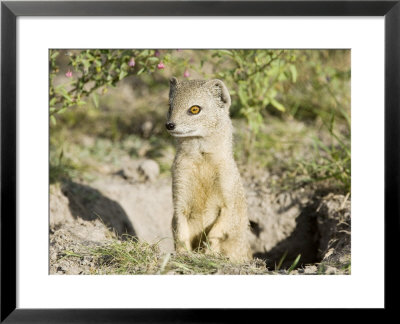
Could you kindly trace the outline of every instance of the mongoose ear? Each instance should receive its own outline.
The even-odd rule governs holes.
[[[231,100],[229,92],[227,88],[224,83],[221,80],[215,79],[207,82],[211,89],[212,94],[214,95],[217,100],[219,106],[223,108],[229,109],[231,102]]]
[[[178,81],[176,77],[172,77],[170,80],[170,87],[175,87],[178,83]]]

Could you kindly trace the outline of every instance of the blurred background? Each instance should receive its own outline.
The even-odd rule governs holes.
[[[265,168],[278,177],[271,179],[274,186],[289,188],[311,183],[323,182],[346,193],[350,190],[350,50],[50,50],[50,115],[51,121],[50,134],[50,179],[52,183],[63,177],[88,177],[105,163],[118,164],[119,156],[127,154],[132,158],[148,157],[156,160],[160,165],[162,173],[168,173],[174,153],[173,138],[165,131],[164,126],[168,100],[169,78],[175,76],[180,79],[203,79],[218,78],[224,81],[232,96],[231,116],[235,127],[235,156],[239,164],[249,165],[253,168]]]
[[[234,127],[234,154],[247,190],[254,240],[253,251],[262,257],[277,259],[286,253],[289,263],[306,247],[300,247],[291,253],[287,246],[271,254],[272,250],[296,231],[302,211],[315,205],[315,196],[339,195],[350,201],[351,179],[351,127],[350,110],[351,50],[250,50],[102,49],[79,50],[53,49],[49,51],[50,77],[49,101],[50,111],[50,154],[51,228],[67,222],[66,213],[72,214],[72,219],[94,220],[99,219],[119,233],[133,233],[146,240],[169,235],[170,218],[172,214],[170,184],[170,169],[175,153],[173,138],[167,133],[164,126],[168,107],[169,80],[173,75],[179,79],[221,79],[230,91],[232,102],[230,113]],[[304,263],[322,259],[321,237],[315,238],[314,218],[305,231],[310,238],[313,252],[302,252]],[[298,197],[299,192],[307,192],[307,202]],[[172,248],[170,242],[165,249]]]

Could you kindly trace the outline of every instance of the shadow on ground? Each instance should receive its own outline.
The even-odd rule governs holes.
[[[91,221],[99,219],[108,227],[112,228],[119,235],[128,234],[136,237],[136,233],[131,222],[126,213],[119,203],[105,196],[99,191],[89,186],[81,184],[69,180],[64,182],[63,183],[61,189],[63,193],[68,199],[69,203],[68,206],[72,215],[75,219],[80,218],[87,221]]]
[[[273,269],[277,266],[282,258],[284,258],[280,268],[287,268],[291,266],[299,254],[301,255],[299,262],[297,266],[314,263],[320,261],[321,259],[319,255],[319,241],[320,237],[318,229],[316,212],[317,206],[314,202],[303,207],[301,212],[297,218],[295,227],[292,233],[286,238],[278,243],[270,250],[264,253],[255,253],[254,257],[255,257],[265,260],[268,268]]]

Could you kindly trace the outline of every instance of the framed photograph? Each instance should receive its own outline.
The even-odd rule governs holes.
[[[399,233],[399,166],[400,1],[128,1],[120,2],[4,1],[1,5],[1,43],[1,321],[6,323],[35,322],[216,322],[234,321],[238,310],[255,314],[278,308],[393,308],[395,302],[389,296],[398,281],[388,260],[397,254],[393,240]]]

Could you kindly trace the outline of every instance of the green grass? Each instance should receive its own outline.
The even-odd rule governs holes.
[[[154,273],[158,271],[159,267],[159,262],[160,252],[157,244],[150,244],[143,242],[141,242],[133,238],[127,238],[126,240],[120,241],[115,241],[104,246],[93,249],[89,252],[96,258],[101,270],[103,268],[106,273],[111,272],[117,274],[135,274]]]
[[[252,136],[242,121],[234,121],[234,125],[237,131],[235,135],[235,158],[246,170],[250,164],[254,168],[267,169],[271,176],[269,186],[276,191],[290,191],[307,186],[320,186],[329,187],[336,191],[346,194],[351,191],[351,164],[350,131],[348,124],[341,121],[338,125],[326,124],[321,120],[317,123],[306,123],[294,120],[269,117],[267,124],[260,128],[260,132]]]
[[[53,146],[50,146],[49,176],[50,184],[60,182],[66,179],[77,178],[79,175],[85,173],[86,165],[69,158],[64,155],[64,150],[62,147],[58,149]]]
[[[268,122],[254,138],[250,139],[243,121],[234,120],[235,132],[234,151],[236,161],[247,169],[250,164],[252,168],[265,169],[272,175],[270,187],[278,191],[287,190],[292,190],[309,185],[327,184],[345,194],[351,191],[351,164],[350,137],[333,130],[330,130],[323,125],[319,127],[292,120],[282,120],[271,116]],[[77,131],[73,132],[64,129],[52,132],[50,150],[50,182],[54,183],[63,178],[73,178],[82,177],[89,180],[105,166],[109,168],[118,168],[124,159],[150,158],[158,162],[162,174],[169,175],[171,165],[175,151],[172,140],[153,135],[148,138],[143,138],[136,134],[125,136],[120,140],[115,140],[99,137],[92,137]]]
[[[346,192],[350,192],[351,186],[351,155],[348,146],[342,145],[327,147],[322,141],[317,138],[314,138],[314,155],[312,160],[299,160],[295,169],[296,175],[300,175],[302,183],[312,183],[333,180],[338,188],[342,188]]]
[[[75,263],[79,268],[79,261],[88,257],[94,262],[95,266],[89,270],[81,272],[83,274],[98,275],[112,274],[123,275],[151,274],[156,275],[178,275],[182,274],[195,275],[213,275],[217,274],[230,275],[296,275],[302,272],[300,265],[301,254],[299,254],[289,267],[285,269],[281,269],[281,265],[287,254],[283,254],[280,264],[273,269],[267,269],[264,261],[259,259],[254,259],[248,262],[238,263],[233,262],[221,255],[217,254],[195,252],[171,253],[160,252],[159,243],[152,244],[138,240],[132,236],[124,235],[122,239],[114,238],[105,245],[94,247],[87,247],[80,245],[78,249],[66,250],[59,254],[58,262],[65,259]],[[332,274],[351,274],[351,266],[350,262],[343,264],[335,264],[324,262],[316,264],[317,268],[315,275]]]
[[[293,262],[292,264],[287,271],[289,272],[287,273],[289,273],[294,270],[297,266],[300,260],[301,256],[301,254],[299,254]]]
[[[67,258],[70,260],[77,260],[89,256],[95,260],[96,267],[93,274],[123,274],[127,275],[140,274],[249,274],[272,274],[266,267],[265,263],[258,259],[243,263],[238,263],[232,262],[225,257],[218,254],[207,254],[195,252],[173,253],[162,253],[159,248],[158,243],[152,244],[140,241],[133,237],[124,234],[123,239],[115,239],[108,243],[100,247],[90,248],[81,247],[79,251],[64,251],[60,256],[59,260]]]

